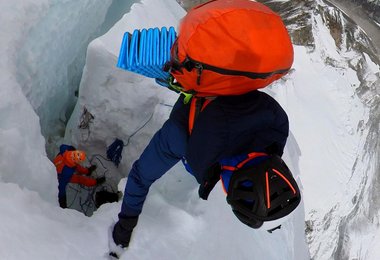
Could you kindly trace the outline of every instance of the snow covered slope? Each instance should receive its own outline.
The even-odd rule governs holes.
[[[304,188],[308,241],[312,259],[379,259],[380,255],[378,248],[378,222],[379,210],[376,202],[379,195],[378,182],[378,126],[379,122],[378,103],[378,95],[380,90],[379,69],[379,59],[370,40],[361,28],[354,24],[353,20],[334,7],[321,1],[304,1],[301,5],[298,0],[267,3],[282,14],[288,24],[295,43],[307,47],[296,61],[293,74],[294,79],[286,83],[287,87],[281,89],[283,93],[281,99],[289,114],[292,130],[299,145],[302,154],[300,160],[301,177]]]

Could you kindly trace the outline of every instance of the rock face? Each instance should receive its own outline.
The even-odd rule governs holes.
[[[378,23],[380,23],[380,1],[378,0],[352,0],[353,2],[363,8],[368,15],[374,20]]]

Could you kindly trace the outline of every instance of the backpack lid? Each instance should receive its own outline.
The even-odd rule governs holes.
[[[214,0],[193,8],[183,19],[180,24],[178,38],[172,48],[172,58],[181,64],[184,69],[172,70],[172,74],[181,85],[185,91],[195,93],[199,96],[240,95],[259,88],[263,88],[284,75],[290,69],[293,62],[293,49],[289,35],[279,15],[261,3],[248,0]]]

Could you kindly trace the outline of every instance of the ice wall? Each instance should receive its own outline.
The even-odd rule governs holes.
[[[41,196],[52,202],[56,203],[57,184],[55,169],[46,157],[45,144],[48,143],[48,155],[52,156],[58,151],[53,145],[56,138],[64,135],[64,128],[76,100],[75,95],[75,90],[78,86],[82,72],[87,44],[97,33],[101,33],[112,25],[121,15],[122,11],[128,9],[133,1],[125,1],[121,4],[119,0],[93,1],[72,1],[42,0],[28,1],[1,1],[0,61],[0,181],[18,183],[22,188],[26,188],[39,192]],[[41,132],[47,137],[45,142]]]
[[[6,1],[1,3],[1,9],[0,23],[3,27],[0,31],[0,134],[0,181],[16,183],[22,188],[26,188],[38,192],[40,196],[46,200],[56,204],[57,184],[55,171],[54,167],[46,156],[45,147],[45,141],[41,134],[39,119],[29,102],[26,98],[22,90],[22,86],[17,80],[15,75],[18,69],[17,63],[15,60],[21,47],[30,29],[47,7],[47,1],[35,1],[32,3],[27,3],[17,1]]]
[[[52,0],[34,1],[29,10],[20,10],[19,16],[30,17],[30,21],[19,34],[14,34],[18,40],[18,44],[13,53],[15,65],[18,69],[14,72],[15,78],[40,119],[42,133],[46,138],[48,155],[51,157],[57,152],[57,148],[54,144],[56,140],[63,136],[65,126],[75,105],[78,88],[85,60],[86,49],[91,40],[106,32],[121,16],[124,12],[128,11],[134,0],[128,1],[110,0],[98,1],[86,0],[82,1],[68,0],[62,1]]]

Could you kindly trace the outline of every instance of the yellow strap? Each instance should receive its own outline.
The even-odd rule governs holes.
[[[170,76],[168,81],[169,87],[169,89],[171,89],[177,92],[182,93],[185,97],[183,102],[185,103],[183,104],[188,104],[191,99],[193,95],[193,94],[185,92],[182,87],[179,83],[174,83],[174,77],[172,76]]]

